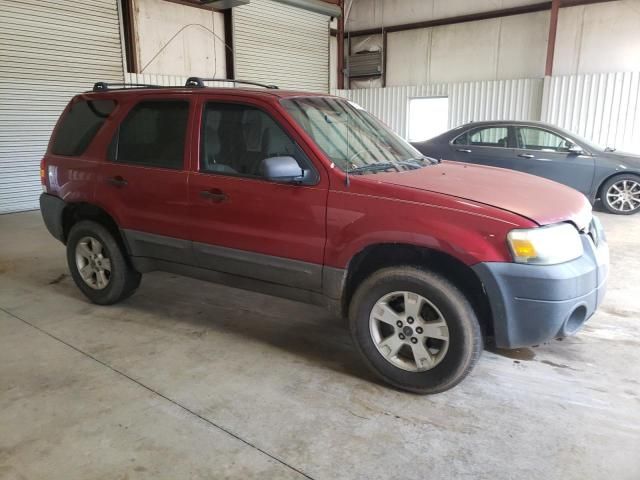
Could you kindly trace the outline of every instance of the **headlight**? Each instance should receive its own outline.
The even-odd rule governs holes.
[[[583,254],[583,247],[579,233],[576,228],[569,224],[565,223],[540,228],[511,230],[506,238],[515,262],[540,265],[551,265],[566,262],[579,257]]]

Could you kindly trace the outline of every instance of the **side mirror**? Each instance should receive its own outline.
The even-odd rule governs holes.
[[[294,158],[290,156],[277,156],[268,158],[262,160],[260,167],[261,174],[267,179],[272,181],[288,183],[293,182],[302,182],[305,177],[305,172]]]
[[[583,148],[578,145],[574,144],[573,144],[569,146],[568,151],[571,154],[578,155],[582,155],[584,152]]]

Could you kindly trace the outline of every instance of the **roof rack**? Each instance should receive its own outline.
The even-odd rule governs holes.
[[[262,87],[269,89],[278,89],[279,87],[275,85],[269,84],[264,84],[256,82],[235,79],[217,78],[211,78],[189,77],[185,83],[185,87],[195,87],[202,88],[206,86],[204,82],[227,82],[235,84],[239,84],[252,85]]]
[[[127,83],[114,83],[100,82],[96,82],[93,87],[93,92],[103,91],[112,89],[113,87],[124,88],[163,88],[158,85],[149,84]]]

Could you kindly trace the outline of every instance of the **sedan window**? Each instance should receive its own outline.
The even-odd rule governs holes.
[[[482,146],[489,147],[508,148],[508,127],[486,127],[469,131],[455,139],[453,143],[457,145]]]
[[[524,149],[551,152],[555,152],[568,153],[571,143],[564,138],[547,130],[531,127],[517,127],[517,137],[519,148]]]

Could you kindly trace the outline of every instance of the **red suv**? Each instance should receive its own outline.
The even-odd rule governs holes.
[[[142,273],[163,270],[328,307],[337,314],[348,318],[353,339],[367,364],[386,382],[412,392],[433,393],[453,387],[469,373],[482,351],[484,339],[491,336],[498,347],[512,348],[531,345],[575,333],[602,302],[608,269],[608,249],[603,232],[584,195],[552,181],[512,171],[426,158],[355,103],[340,98],[266,88],[209,88],[202,79],[191,78],[183,88],[115,88],[103,83],[73,98],[59,120],[41,167],[42,184],[41,211],[48,230],[66,245],[69,269],[78,288],[95,304],[112,304],[128,297],[139,287]]]

